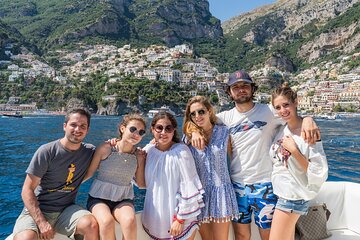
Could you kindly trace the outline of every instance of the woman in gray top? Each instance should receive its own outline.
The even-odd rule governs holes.
[[[134,194],[132,184],[133,179],[140,188],[145,186],[144,173],[146,154],[143,150],[136,148],[135,145],[139,143],[144,135],[146,126],[144,119],[139,114],[130,114],[124,116],[122,121],[119,125],[119,140],[113,148],[109,143],[102,144],[97,148],[85,179],[90,178],[98,168],[98,174],[90,189],[87,207],[93,214],[99,223],[100,239],[115,240],[115,221],[120,223],[123,234],[123,238],[127,240],[136,240],[137,236],[135,213],[133,202]]]

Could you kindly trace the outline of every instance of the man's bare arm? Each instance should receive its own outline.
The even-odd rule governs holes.
[[[196,148],[200,150],[202,150],[205,148],[206,144],[206,140],[204,136],[200,134],[199,128],[195,126],[195,124],[191,122],[187,122],[185,128],[186,126],[186,132],[191,136],[190,141],[191,145]]]
[[[35,188],[40,184],[40,178],[30,174],[27,174],[22,190],[22,197],[24,204],[26,208],[29,212],[31,216],[34,220],[38,227],[40,231],[40,239],[51,239],[53,238],[55,233],[52,227],[49,223],[45,218],[42,212],[39,207],[39,203],[34,193]]]
[[[302,125],[301,136],[307,143],[312,144],[321,139],[320,129],[318,127],[313,118],[309,117],[305,117],[303,120]]]

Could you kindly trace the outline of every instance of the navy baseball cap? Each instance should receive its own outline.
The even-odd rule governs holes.
[[[239,82],[254,83],[254,82],[247,72],[240,70],[235,72],[230,75],[227,84],[229,86],[231,86],[236,83]]]

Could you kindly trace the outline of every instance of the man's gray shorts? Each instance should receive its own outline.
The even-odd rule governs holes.
[[[71,239],[75,239],[74,236],[76,230],[76,226],[79,219],[86,215],[90,215],[91,213],[78,205],[71,205],[63,210],[62,212],[42,212],[45,217],[50,224],[56,232],[67,236]],[[38,233],[39,236],[39,231],[37,226],[34,220],[30,215],[25,207],[22,212],[16,221],[13,232],[13,236],[14,235],[23,231],[28,230],[32,230]]]

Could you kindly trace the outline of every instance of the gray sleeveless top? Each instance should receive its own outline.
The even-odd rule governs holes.
[[[134,197],[132,182],[137,166],[137,162],[135,154],[121,153],[117,152],[115,148],[113,148],[111,154],[105,159],[100,161],[100,164],[98,170],[98,175],[94,180],[90,189],[89,194],[93,197],[105,199],[113,201],[120,201],[126,199],[133,199]]]

